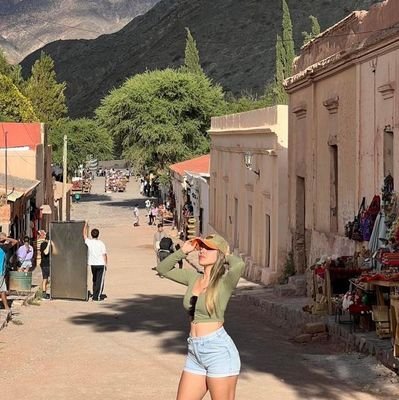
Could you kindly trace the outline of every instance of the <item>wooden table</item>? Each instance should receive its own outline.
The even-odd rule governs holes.
[[[399,357],[399,298],[395,297],[395,298],[390,297],[390,312],[391,330],[393,338],[394,357]],[[381,289],[382,287],[393,288],[399,288],[399,281],[371,281],[370,283],[376,287],[377,305],[384,305],[384,300],[383,295]]]

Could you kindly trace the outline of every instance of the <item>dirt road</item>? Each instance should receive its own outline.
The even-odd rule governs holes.
[[[0,398],[7,400],[92,400],[96,399],[135,400],[174,399],[180,372],[184,362],[188,323],[182,304],[183,287],[155,276],[151,268],[154,264],[155,258],[152,248],[152,238],[155,228],[144,224],[136,229],[132,227],[132,207],[138,198],[141,205],[144,201],[137,193],[137,185],[131,181],[126,192],[110,196],[102,194],[103,182],[97,179],[94,186],[97,193],[73,207],[74,219],[89,219],[91,227],[99,227],[101,237],[107,245],[110,259],[106,285],[107,300],[101,303],[57,300],[41,302],[40,306],[24,307],[17,319],[21,325],[11,324],[0,333]],[[236,297],[232,302],[227,317],[226,328],[235,340],[241,353],[243,370],[238,387],[237,400],[296,400],[300,399],[363,400],[382,399],[383,390],[395,390],[392,385],[383,388],[384,383],[389,383],[390,376],[384,368],[378,367],[371,358],[361,358],[357,355],[336,354],[329,346],[299,346],[289,341],[289,333],[268,325],[267,316],[254,307],[245,306]],[[365,394],[363,390],[380,390],[379,394]]]

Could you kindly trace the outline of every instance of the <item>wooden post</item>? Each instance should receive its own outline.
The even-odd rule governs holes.
[[[66,201],[66,192],[67,172],[67,135],[64,135],[63,159],[63,175],[62,196],[62,221],[66,221],[67,215],[66,206],[67,208]]]

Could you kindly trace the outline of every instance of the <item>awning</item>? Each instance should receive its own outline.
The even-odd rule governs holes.
[[[51,215],[52,213],[52,211],[50,206],[46,204],[45,204],[41,206],[40,205],[40,209],[43,215],[44,214]]]
[[[8,201],[13,202],[14,202],[23,196],[25,192],[21,192],[15,190],[8,194],[7,199]]]
[[[63,183],[61,182],[56,181],[54,187],[54,200],[58,200],[62,198],[62,189]],[[65,188],[66,195],[68,196],[68,194],[71,190],[73,185],[68,183],[66,183]]]
[[[7,201],[14,202],[23,196],[27,196],[40,184],[39,180],[28,179],[17,177],[11,175],[7,175],[7,177],[2,173],[0,173],[0,192],[4,193],[7,192]],[[5,184],[7,180],[7,185]]]

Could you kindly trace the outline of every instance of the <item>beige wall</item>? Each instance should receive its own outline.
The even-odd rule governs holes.
[[[399,32],[393,35],[362,42],[359,48],[342,49],[354,38],[346,40],[338,37],[335,47],[330,46],[334,38],[318,40],[312,45],[306,46],[296,62],[296,74],[287,80],[287,89],[289,96],[289,224],[297,271],[301,272],[323,254],[352,255],[355,249],[355,242],[344,237],[344,225],[355,216],[363,195],[369,204],[375,194],[379,194],[389,168],[397,185],[399,181],[399,141],[397,132],[399,125],[399,108],[397,86],[399,79]],[[356,23],[367,23],[376,33],[388,20],[384,15],[392,12],[392,2],[387,2],[371,11],[370,18],[364,13],[355,15],[341,23],[344,27],[349,24],[356,32]],[[393,160],[391,164],[383,153],[388,141],[384,130],[393,130]],[[335,178],[334,167],[334,145],[337,150],[337,185],[332,184]],[[325,60],[319,58],[321,54],[332,55],[332,48],[338,55]],[[335,204],[337,208],[336,223],[332,215]],[[301,65],[308,70],[300,71]],[[336,204],[334,199],[337,194]]]
[[[210,215],[210,224],[214,230],[225,236],[232,248],[248,256],[246,276],[254,280],[260,280],[266,284],[275,282],[282,272],[287,253],[288,204],[287,149],[288,145],[287,106],[276,106],[244,113],[213,118],[210,131],[211,141]],[[253,154],[254,168],[260,170],[260,177],[244,167],[244,154],[249,151]]]
[[[40,182],[36,189],[36,207],[41,208],[39,207],[45,204],[49,205],[54,208],[54,193],[52,179],[52,168],[51,170],[52,156],[51,147],[48,143],[44,124],[41,124],[41,143],[37,145],[35,149],[8,149],[7,154],[7,171],[8,175],[31,180],[39,180]],[[5,173],[5,150],[0,148],[0,171]],[[49,218],[45,217],[43,221],[45,225],[41,228],[48,228]]]

